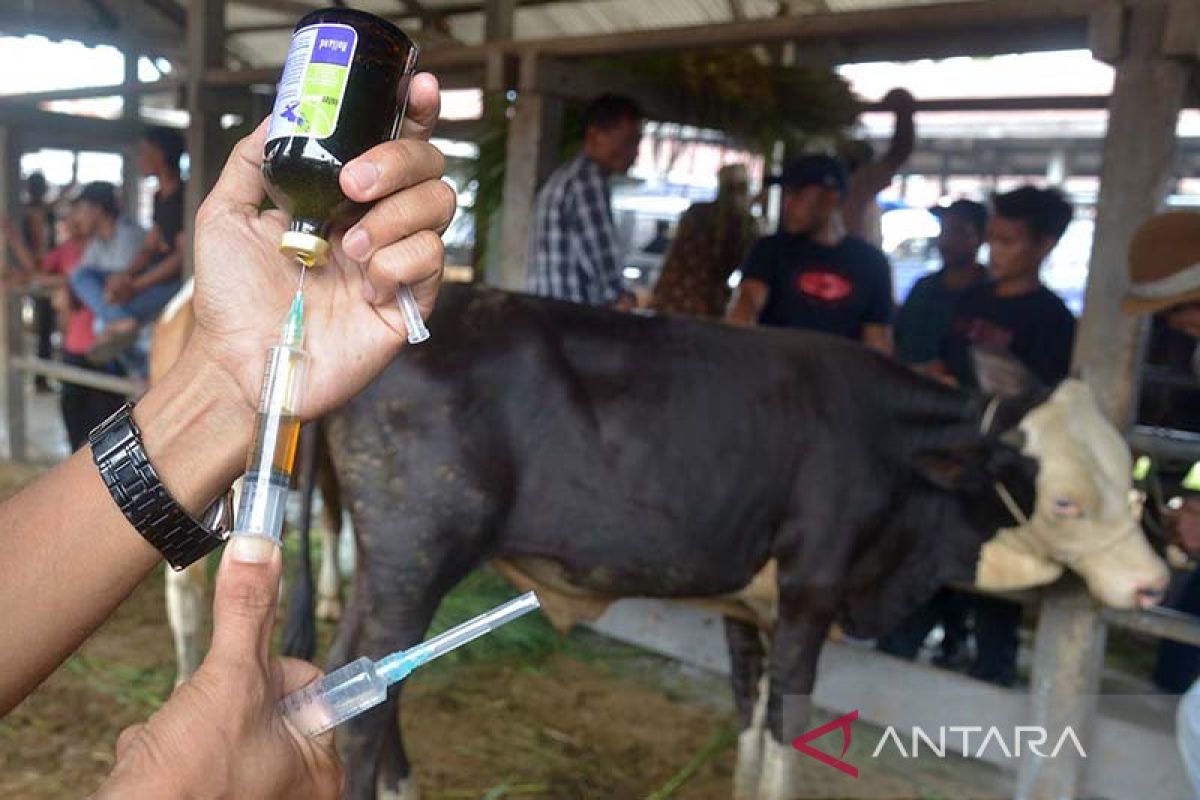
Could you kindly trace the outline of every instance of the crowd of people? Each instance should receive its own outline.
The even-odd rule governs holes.
[[[864,145],[844,147],[840,155],[810,154],[791,160],[770,182],[783,190],[777,230],[764,235],[750,209],[746,167],[734,164],[721,169],[716,200],[691,206],[680,219],[676,236],[667,245],[661,229],[656,239],[665,253],[663,270],[647,304],[653,310],[724,319],[731,324],[779,326],[851,338],[950,385],[977,387],[972,354],[977,349],[1006,353],[1048,388],[1069,376],[1077,321],[1061,298],[1043,284],[1040,271],[1075,215],[1072,205],[1060,189],[1025,185],[987,199],[959,199],[932,210],[941,222],[936,244],[942,267],[920,279],[897,308],[888,257],[880,250],[878,193],[892,181],[915,145],[914,98],[903,90],[892,90],[882,102],[896,116],[892,142],[885,156],[875,161]],[[643,115],[632,100],[608,96],[595,100],[585,116],[586,136],[581,153],[552,176],[538,197],[529,250],[528,289],[534,293],[588,304],[629,308],[635,297],[623,279],[622,249],[612,217],[609,179],[630,169],[637,154]],[[913,659],[936,624],[944,631],[934,663],[966,670],[976,678],[1009,687],[1016,679],[1021,605],[1007,600],[968,596],[948,588],[878,643],[882,651]],[[1184,312],[1170,302],[1158,305],[1150,356],[1153,363],[1170,350],[1176,368],[1200,370],[1196,352],[1195,297],[1183,292]],[[1188,214],[1175,223],[1174,236],[1144,235],[1142,248],[1166,241],[1174,253],[1190,253],[1178,268],[1200,263],[1200,215]],[[1159,667],[1159,684],[1177,691],[1185,690],[1200,672],[1200,650],[1167,645],[1168,665]],[[1157,244],[1160,253],[1132,259],[1160,270],[1170,262]],[[1199,581],[1185,601],[1200,608]],[[731,297],[728,280],[737,270],[742,277]],[[1162,403],[1150,392],[1151,402],[1174,410],[1177,397]],[[1193,515],[1178,524],[1181,531],[1196,521]],[[975,653],[966,645],[972,629]],[[1184,234],[1198,241],[1190,248]],[[979,257],[986,244],[987,264]],[[1200,505],[1191,499],[1184,511]]]
[[[60,358],[68,366],[119,376],[144,377],[146,362],[144,330],[181,286],[185,242],[184,205],[185,186],[179,168],[185,145],[182,135],[173,129],[150,127],[143,131],[137,148],[140,174],[157,182],[149,231],[137,223],[135,209],[121,209],[117,187],[107,182],[90,182],[77,189],[64,189],[56,203],[48,203],[48,185],[42,173],[34,172],[26,180],[26,195],[18,220],[5,222],[4,233],[17,268],[8,275],[9,284],[23,285],[33,292],[39,359],[51,359],[54,330],[61,331]],[[66,381],[61,388],[61,412],[71,450],[79,449],[87,440],[87,433],[125,401],[120,395]],[[37,391],[51,391],[49,381],[40,374],[36,380]]]

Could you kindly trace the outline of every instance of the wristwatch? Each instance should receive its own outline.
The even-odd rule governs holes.
[[[204,524],[192,518],[169,493],[161,482],[143,447],[141,433],[132,416],[133,403],[127,402],[123,407],[89,433],[93,458],[101,477],[117,505],[138,533],[160,552],[173,569],[179,571],[205,556],[224,542],[228,535],[231,504],[226,494],[204,514]]]

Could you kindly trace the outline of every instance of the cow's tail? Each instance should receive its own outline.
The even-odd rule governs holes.
[[[324,445],[323,428],[319,420],[304,427],[301,433],[300,450],[301,459],[300,486],[302,495],[301,514],[299,522],[299,566],[289,596],[281,649],[285,655],[311,661],[316,655],[316,628],[314,608],[314,582],[310,546],[313,498],[317,482],[317,474],[324,460],[321,456]]]

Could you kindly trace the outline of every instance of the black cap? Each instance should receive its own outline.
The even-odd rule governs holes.
[[[768,183],[794,189],[814,185],[834,189],[845,194],[847,183],[846,171],[836,159],[825,155],[810,155],[795,159],[787,163],[780,174],[768,179]]]
[[[969,200],[961,199],[953,202],[947,206],[938,206],[929,210],[940,219],[945,216],[954,216],[958,217],[974,227],[982,238],[986,233],[988,217],[987,207],[980,203]]]

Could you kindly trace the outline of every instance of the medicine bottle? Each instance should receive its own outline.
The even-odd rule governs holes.
[[[327,263],[330,230],[352,223],[368,206],[350,201],[340,189],[339,177],[342,166],[371,148],[397,136],[419,50],[403,32],[384,19],[356,10],[338,8],[315,11],[301,18],[294,30],[269,125],[262,168],[267,194],[290,218],[289,228],[281,237],[280,250],[309,267]]]

